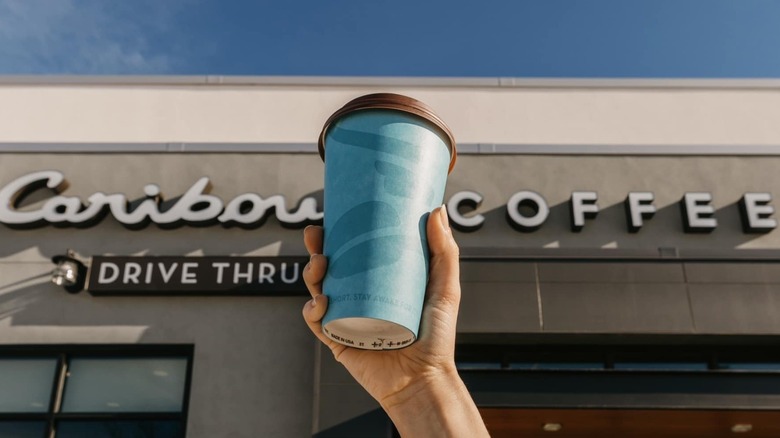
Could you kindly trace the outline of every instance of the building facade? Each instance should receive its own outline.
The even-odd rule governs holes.
[[[0,273],[0,383],[10,389],[0,395],[0,436],[53,436],[322,437],[394,436],[393,428],[376,404],[313,339],[299,313],[308,296],[299,275],[306,261],[301,228],[321,220],[323,168],[315,143],[326,117],[351,99],[371,92],[394,92],[414,97],[431,105],[455,132],[459,155],[444,196],[461,251],[463,297],[458,325],[458,362],[465,380],[495,436],[527,436],[574,433],[671,434],[717,436],[749,431],[754,436],[780,435],[780,352],[780,239],[775,212],[780,185],[780,84],[774,81],[572,80],[357,78],[226,78],[222,77],[54,78],[11,77],[0,80]],[[51,282],[53,268],[68,254],[83,265],[77,287],[67,290]]]

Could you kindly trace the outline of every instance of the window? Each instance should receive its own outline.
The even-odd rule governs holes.
[[[192,361],[193,346],[171,345],[136,346],[114,346],[56,346],[0,347],[0,438],[104,438],[181,438],[185,436],[187,407]]]
[[[604,336],[580,334],[571,337],[581,343],[563,343],[553,340],[546,343],[537,338],[528,344],[459,344],[456,349],[457,368],[463,371],[588,371],[657,373],[662,372],[681,373],[725,372],[738,373],[780,373],[780,351],[775,347],[780,341],[780,336],[708,336],[704,335],[682,336],[647,336],[619,335],[621,342],[633,338],[641,339],[636,343],[615,343],[616,336]]]
[[[461,376],[480,407],[551,409],[568,409],[573,408],[741,410],[771,410],[780,405],[780,351],[776,347],[780,342],[780,336],[634,335],[608,336],[580,334],[560,337],[545,335],[550,340],[545,344],[540,337],[535,339],[526,334],[526,343],[511,344],[504,340],[490,344],[459,344],[456,348],[456,359]],[[568,339],[578,342],[561,342]]]

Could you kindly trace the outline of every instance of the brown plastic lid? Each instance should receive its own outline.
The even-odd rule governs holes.
[[[456,161],[457,155],[455,139],[451,131],[441,118],[426,104],[411,97],[392,93],[378,93],[361,96],[350,101],[330,116],[325,123],[319,137],[318,146],[320,155],[324,161],[324,141],[327,131],[331,124],[339,118],[356,111],[372,109],[387,109],[401,111],[418,116],[432,123],[441,130],[446,137],[450,151],[451,159],[448,173],[452,171]]]

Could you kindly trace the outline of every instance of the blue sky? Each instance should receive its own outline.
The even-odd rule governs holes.
[[[560,77],[780,77],[780,0],[483,0],[479,1],[371,0],[289,0],[267,1],[231,0],[0,0],[0,74],[154,74],[415,76]]]

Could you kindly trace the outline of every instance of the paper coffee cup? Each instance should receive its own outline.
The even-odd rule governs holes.
[[[394,94],[372,94],[355,99],[333,114],[325,124],[319,139],[319,148],[325,164],[324,213],[324,254],[329,261],[322,291],[329,299],[327,312],[323,320],[323,332],[336,342],[356,348],[380,350],[403,348],[417,339],[428,276],[429,258],[426,224],[429,213],[442,204],[447,176],[456,159],[455,141],[447,126],[423,103],[411,98]]]

